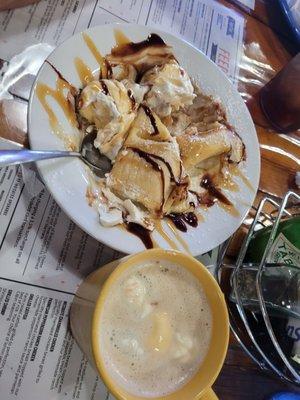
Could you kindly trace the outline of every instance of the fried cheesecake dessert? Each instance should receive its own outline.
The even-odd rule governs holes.
[[[229,173],[229,165],[238,165],[245,157],[245,146],[233,127],[227,121],[225,112],[219,101],[203,93],[177,61],[170,47],[158,36],[152,33],[144,42],[123,44],[116,47],[105,58],[105,68],[101,70],[100,76],[80,90],[75,99],[77,119],[84,134],[96,133],[94,146],[111,161],[111,171],[103,178],[97,178],[93,187],[89,189],[100,216],[100,224],[108,227],[120,224],[137,224],[150,232],[154,229],[156,220],[168,217],[174,220],[180,216],[192,226],[195,219],[194,212],[200,205],[211,206],[217,202],[231,204],[219,188],[222,178]]]

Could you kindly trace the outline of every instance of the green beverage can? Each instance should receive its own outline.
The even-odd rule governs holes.
[[[280,263],[297,266],[300,268],[300,216],[295,216],[280,222],[278,228],[275,238],[270,250],[267,260],[267,262],[274,263]],[[247,262],[259,263],[261,260],[267,244],[272,229],[272,225],[255,232],[248,248],[245,260]]]
[[[285,299],[284,303],[289,303],[290,310],[300,315],[300,216],[295,216],[284,220],[279,223],[277,232],[267,257],[267,263],[282,264],[286,264],[288,267],[269,268],[264,271],[264,279],[268,279],[273,282],[272,286],[275,291],[280,284],[286,287],[284,295],[281,299]],[[278,315],[274,320],[270,309],[270,317],[273,328],[277,333],[277,338],[280,343],[282,350],[286,344],[292,341],[292,348],[288,354],[290,361],[296,370],[300,372],[300,318],[288,317],[285,321],[286,326],[284,330],[278,328]],[[272,230],[272,226],[257,231],[253,236],[248,248],[246,256],[246,262],[260,263]],[[281,312],[281,318],[285,318],[285,313]],[[296,271],[299,267],[299,272]]]

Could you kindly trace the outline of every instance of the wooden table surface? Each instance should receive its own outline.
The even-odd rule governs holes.
[[[285,30],[278,27],[286,26],[276,6],[276,1],[268,0],[256,0],[255,10],[252,11],[234,1],[224,1],[223,4],[236,10],[246,18],[246,24],[244,48],[244,54],[240,68],[239,90],[246,102],[255,124],[260,144],[262,166],[258,197],[263,193],[268,193],[281,197],[290,189],[297,190],[295,183],[295,173],[300,170],[300,136],[298,131],[288,135],[275,132],[262,113],[258,101],[258,94],[261,87],[273,77],[278,71],[282,69],[297,52],[297,48],[287,35]],[[292,390],[300,394],[300,389],[284,383],[264,373],[243,351],[236,340],[232,337],[225,364],[220,375],[213,387],[221,400],[262,400],[279,391]]]
[[[276,4],[277,0],[256,0],[255,10],[253,11],[232,0],[220,0],[221,3],[246,17],[246,23],[244,41],[244,53],[240,67],[239,90],[247,104],[255,124],[260,144],[262,167],[258,197],[261,197],[262,193],[269,193],[282,198],[288,189],[297,190],[295,183],[295,173],[300,170],[300,135],[298,131],[288,135],[275,132],[261,112],[258,102],[258,93],[262,86],[272,78],[280,69],[284,67],[297,52],[295,44],[289,37],[281,16],[278,12]],[[221,400],[264,400],[277,391],[291,390],[300,393],[300,389],[286,384],[264,373],[244,352],[232,336],[224,368],[213,387]],[[0,136],[26,145],[27,141],[26,130],[27,103],[22,100],[23,95],[17,90],[21,98],[10,100],[0,101]],[[24,98],[29,91],[25,87]],[[30,82],[22,82],[26,87]]]

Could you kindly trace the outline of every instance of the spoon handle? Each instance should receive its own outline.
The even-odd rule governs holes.
[[[11,165],[20,164],[36,161],[54,158],[67,157],[76,157],[74,156],[81,157],[80,153],[76,152],[66,151],[43,151],[21,150],[0,150],[0,167]]]

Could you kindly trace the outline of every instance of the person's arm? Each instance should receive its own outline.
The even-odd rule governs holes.
[[[36,2],[40,0],[0,0],[0,11],[1,11],[14,8],[22,7]]]

